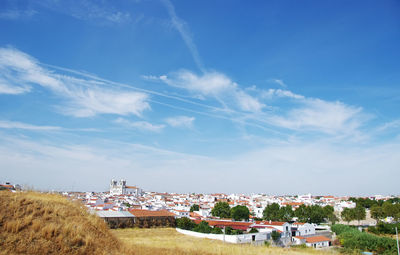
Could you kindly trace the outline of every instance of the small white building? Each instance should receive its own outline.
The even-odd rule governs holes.
[[[316,248],[325,248],[330,246],[331,242],[332,241],[328,238],[324,236],[311,236],[313,237],[309,237],[305,238],[305,240],[306,246]]]
[[[181,210],[174,210],[172,211],[175,215],[176,213],[176,218],[180,218],[185,217],[189,218],[189,211]]]
[[[315,235],[315,225],[308,223],[301,223],[297,222],[292,224],[292,236],[306,236]]]

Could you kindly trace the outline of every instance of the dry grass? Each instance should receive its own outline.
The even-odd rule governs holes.
[[[112,234],[104,222],[99,218],[89,214],[79,203],[74,203],[59,195],[44,194],[32,192],[17,193],[13,193],[6,191],[0,191],[0,254],[119,254],[120,246],[120,242]]]
[[[311,248],[288,248],[288,249],[260,246],[229,244],[214,240],[191,237],[178,233],[174,228],[164,228],[142,229],[135,228],[133,229],[122,229],[112,230],[113,233],[129,247],[134,250],[139,254],[149,255],[152,254],[175,255],[187,254],[222,255],[237,255],[278,254],[282,255],[319,254],[337,254],[333,250],[327,251],[315,250]]]

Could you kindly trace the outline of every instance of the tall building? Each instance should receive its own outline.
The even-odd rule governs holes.
[[[110,184],[110,194],[113,195],[124,195],[128,194],[130,195],[141,196],[142,194],[142,190],[139,188],[135,186],[127,186],[126,184],[126,180],[122,179],[119,182],[113,179]]]

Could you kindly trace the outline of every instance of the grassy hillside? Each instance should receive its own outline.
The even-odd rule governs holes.
[[[136,248],[134,249],[140,253],[137,254],[162,254],[166,255],[189,254],[222,255],[256,255],[275,254],[280,255],[323,254],[339,254],[332,250],[330,251],[323,251],[310,248],[293,248],[287,249],[262,246],[241,245],[224,243],[220,241],[214,240],[191,237],[178,233],[175,229],[171,228],[141,229],[136,228],[134,229],[122,229],[112,230],[114,234],[128,246]],[[150,251],[159,251],[156,253],[151,253]]]
[[[0,254],[119,254],[120,243],[109,230],[105,223],[99,218],[89,214],[80,204],[74,203],[59,195],[44,194],[32,192],[17,193],[13,193],[6,191],[0,191]]]

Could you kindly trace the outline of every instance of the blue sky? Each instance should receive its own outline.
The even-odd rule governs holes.
[[[400,2],[394,1],[255,1],[250,4],[245,1],[64,1],[6,1],[0,2],[0,181],[10,181],[41,189],[72,190],[106,190],[110,178],[122,178],[147,190],[177,192],[222,192],[284,194],[298,194],[302,193],[350,195],[398,194],[400,155],[400,50]]]

